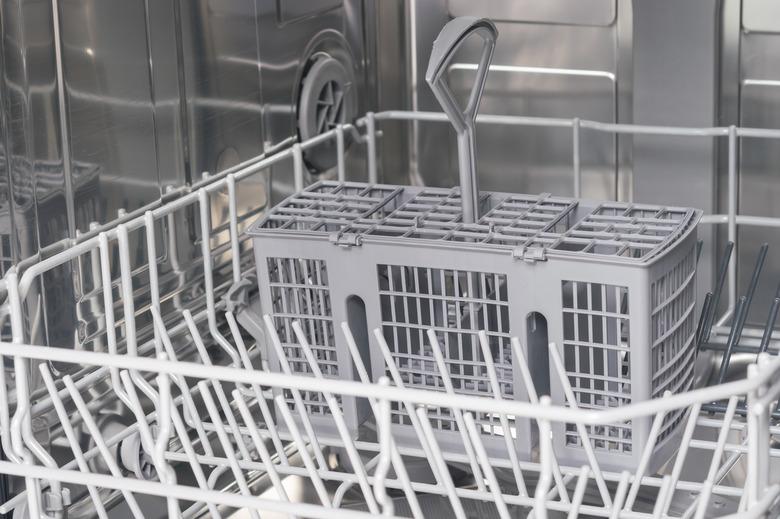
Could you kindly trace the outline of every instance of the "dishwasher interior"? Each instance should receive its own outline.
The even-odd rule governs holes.
[[[780,12],[772,1],[527,0],[480,5],[458,0],[270,2],[35,1],[0,5],[3,81],[0,231],[3,261],[0,405],[0,513],[12,517],[502,517],[772,517],[778,513],[780,415],[776,320],[780,305],[774,168],[780,125],[777,75],[771,64],[780,33]],[[589,321],[588,339],[563,337],[563,344],[590,354],[587,370],[602,370],[603,380],[593,382],[565,350],[553,347],[553,320],[537,311],[521,316],[519,328],[502,329],[506,282],[458,269],[432,282],[433,268],[379,270],[379,294],[392,303],[374,331],[369,299],[347,296],[344,322],[333,317],[339,296],[365,290],[351,265],[370,236],[327,227],[384,189],[422,193],[411,225],[420,230],[441,211],[450,216],[430,226],[467,245],[477,240],[449,205],[460,206],[458,140],[427,81],[426,69],[434,40],[447,21],[464,16],[488,17],[500,33],[475,120],[476,176],[480,192],[513,193],[503,200],[530,214],[532,207],[600,199],[622,221],[589,239],[632,239],[687,207],[699,222],[682,269],[668,276],[643,343],[621,295],[617,262],[609,282],[570,284],[571,314]],[[668,377],[679,390],[638,400],[636,348],[657,351],[671,339],[680,342],[656,364],[687,368]],[[271,265],[250,228],[287,203],[301,237],[286,242],[263,278],[259,265]],[[479,42],[467,41],[443,73],[457,101],[467,100],[479,68]],[[304,241],[312,236],[309,217],[322,219],[324,243],[348,260],[326,269]],[[398,212],[355,215],[357,223],[387,234]],[[525,246],[511,256],[524,269],[549,259]],[[611,344],[592,330],[597,320],[620,324]],[[443,322],[440,336],[419,324],[436,314]],[[425,314],[419,301],[441,301],[444,310]],[[407,336],[386,332],[390,314]],[[440,265],[462,260],[445,246]],[[486,325],[463,332],[477,313]]]

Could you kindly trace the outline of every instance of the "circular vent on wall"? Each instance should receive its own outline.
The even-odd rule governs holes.
[[[302,80],[298,105],[298,130],[301,141],[309,139],[334,128],[339,124],[350,122],[354,119],[356,103],[353,72],[339,60],[327,53],[321,52],[312,56]],[[337,151],[335,141],[329,141],[308,150],[304,154],[304,159],[312,173],[320,173],[334,167],[337,162]],[[348,134],[345,134],[345,145],[349,144]]]

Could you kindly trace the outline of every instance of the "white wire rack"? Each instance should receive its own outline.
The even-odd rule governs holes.
[[[389,363],[391,379],[372,382],[359,355],[353,355],[356,381],[326,378],[300,330],[294,330],[312,376],[272,373],[262,368],[261,347],[281,348],[273,327],[266,327],[264,346],[248,343],[223,295],[253,270],[241,229],[248,223],[237,207],[238,186],[282,161],[293,161],[296,187],[304,186],[303,150],[334,140],[338,150],[337,177],[345,180],[344,134],[365,128],[368,182],[377,182],[377,120],[446,122],[444,114],[386,112],[367,115],[352,125],[344,125],[238,170],[215,176],[198,187],[136,217],[94,231],[49,257],[10,269],[2,281],[13,334],[11,343],[0,343],[0,355],[9,370],[0,370],[0,439],[7,461],[0,461],[0,472],[15,482],[0,513],[15,511],[22,517],[64,517],[76,507],[87,507],[99,517],[109,517],[114,506],[124,507],[131,517],[145,517],[144,499],[160,498],[169,517],[226,517],[237,508],[254,518],[269,513],[295,517],[433,516],[540,517],[761,517],[773,510],[780,490],[775,472],[780,452],[774,445],[780,430],[770,419],[780,392],[780,360],[761,354],[745,379],[603,411],[578,409],[560,358],[550,347],[552,372],[567,390],[568,406],[554,406],[536,393],[518,340],[511,341],[529,396],[527,403],[501,399],[495,367],[486,362],[493,395],[454,395],[447,389],[449,376],[435,347],[431,349],[444,391],[408,389]],[[583,130],[729,138],[729,214],[704,216],[706,224],[728,224],[730,238],[736,238],[736,225],[780,226],[780,220],[739,215],[736,204],[736,146],[739,138],[780,138],[780,131],[731,128],[674,128],[605,124],[588,121],[481,115],[477,123],[572,128],[574,191],[579,196],[579,135]],[[44,339],[45,346],[30,345],[31,330],[40,322],[41,304],[34,290],[43,275],[65,265],[71,266],[80,289],[80,318],[87,326],[77,350]],[[654,427],[634,470],[617,473],[601,469],[590,447],[601,428],[648,416]],[[529,458],[519,457],[508,440],[505,453],[486,452],[478,417],[496,417],[507,440],[513,432],[509,421],[525,417],[537,426],[539,449]],[[684,414],[678,453],[657,473],[648,473],[649,458],[667,414]],[[554,424],[573,423],[579,440],[591,454],[584,466],[564,466],[557,461],[550,432]],[[344,396],[367,400],[370,418],[357,436],[350,435],[339,406]],[[462,443],[441,445],[430,423],[429,409],[437,409],[455,416]],[[390,422],[392,407],[406,409],[418,445],[397,445]],[[177,258],[176,233],[184,221],[197,229],[199,256]],[[304,395],[317,394],[333,424],[325,435],[314,429]],[[210,217],[226,198],[228,225],[213,228]],[[294,479],[313,497],[304,505],[291,488]],[[733,260],[729,280],[729,302],[737,300]],[[188,294],[179,290],[183,278],[200,288]],[[106,419],[106,409],[119,410],[120,424]],[[725,333],[730,309],[713,331]],[[701,410],[714,402],[722,404],[723,412]],[[382,334],[376,335],[384,354],[388,353]],[[353,348],[346,325],[339,330]]]

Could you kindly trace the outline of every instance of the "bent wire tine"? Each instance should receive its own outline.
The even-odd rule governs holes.
[[[728,242],[724,250],[718,270],[711,308],[706,320],[703,329],[702,341],[706,343],[709,339],[722,292],[726,279],[729,264],[734,247],[734,242]]]

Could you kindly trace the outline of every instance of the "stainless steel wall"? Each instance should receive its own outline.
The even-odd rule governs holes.
[[[298,86],[301,82],[309,59],[319,53],[325,53],[345,64],[351,64],[357,101],[354,113],[359,115],[375,107],[376,76],[374,63],[376,19],[374,2],[369,0],[282,1],[258,1],[258,43],[261,55],[261,77],[263,97],[263,122],[267,147],[277,147],[298,138],[296,106],[299,94]],[[291,164],[273,168],[272,177],[272,199],[277,201],[293,191],[293,185]],[[363,158],[358,156],[360,151],[354,148],[348,158],[348,170],[362,169]],[[316,172],[307,179],[315,181],[322,172]]]
[[[778,65],[780,53],[780,3],[770,0],[724,0],[723,4],[721,57],[722,61],[721,88],[721,123],[763,128],[780,128],[780,69]],[[746,138],[740,143],[739,160],[741,175],[739,181],[739,207],[747,215],[780,217],[780,142]],[[748,227],[739,229],[739,285],[742,290],[746,289],[757,249],[763,241],[771,244],[766,264],[767,276],[763,279],[780,280],[780,231],[760,227]],[[764,321],[767,306],[775,296],[777,287],[771,282],[759,286],[750,317],[751,321]],[[727,183],[725,168],[721,168],[720,185],[723,194]],[[725,199],[721,199],[721,206],[725,208]]]
[[[58,123],[59,104],[57,98],[54,44],[51,20],[51,3],[44,1],[27,2],[19,0],[1,3],[3,35],[2,69],[3,73],[0,94],[2,101],[2,150],[3,186],[2,228],[5,232],[3,256],[5,260],[20,259],[24,253],[63,238],[68,234],[66,190],[62,159],[60,129]]]
[[[90,222],[102,223],[115,218],[119,209],[131,211],[157,200],[168,186],[177,187],[198,179],[202,173],[222,170],[296,136],[295,109],[303,65],[311,48],[329,36],[354,64],[362,111],[371,98],[365,94],[372,60],[366,56],[366,8],[360,0],[320,0],[308,2],[278,2],[274,0],[161,0],[13,0],[0,3],[2,27],[2,142],[2,230],[14,229],[12,258],[19,260],[65,237],[87,231]]]
[[[710,127],[718,124],[718,56],[720,3],[709,0],[689,0],[683,3],[672,0],[635,0],[632,4],[633,13],[632,78],[632,122],[651,125]],[[726,145],[725,141],[709,138],[638,135],[631,139],[630,192],[634,201],[670,204],[700,208],[707,213],[717,212],[718,165],[717,148]],[[698,236],[706,242],[697,269],[699,302],[712,286],[716,246],[714,228],[701,225]]]
[[[575,3],[568,0],[477,3],[463,0],[420,0],[408,2],[407,22],[407,83],[412,88],[406,107],[421,110],[440,110],[423,78],[433,40],[443,24],[451,17],[465,15],[487,16],[495,20],[500,34],[481,107],[482,113],[585,118],[612,122],[630,120],[631,11],[630,3],[611,0],[591,0]],[[572,194],[570,131],[533,128],[481,128],[478,134],[480,188],[525,192],[551,191],[562,194]],[[445,125],[411,126],[411,178],[430,185],[452,185],[457,179],[453,150],[455,134]],[[620,189],[618,165],[627,161],[626,148],[610,137],[594,134],[583,134],[583,164],[585,196],[614,198]],[[465,95],[472,81],[476,48],[467,48],[451,68],[449,78],[456,94]],[[390,181],[397,175],[395,171],[387,171]]]
[[[220,171],[297,139],[296,108],[304,68],[313,51],[339,53],[351,68],[359,110],[369,110],[375,78],[370,33],[374,18],[372,1],[356,0],[277,1],[271,0],[12,0],[0,2],[0,265],[4,268],[87,230],[93,225],[115,220],[119,211],[132,211],[158,201],[168,189],[181,187],[201,178],[202,173]],[[88,300],[74,308],[61,303],[86,298],[94,280],[76,263],[49,274],[31,298],[31,321],[42,315],[50,342],[83,342],[101,318],[92,314]],[[273,174],[275,186],[292,186],[290,170],[274,170],[258,183],[241,185],[240,211],[260,210],[269,199],[268,178]],[[192,215],[181,215],[177,257],[190,260],[196,256],[197,226]],[[212,228],[217,228],[228,215],[223,199],[213,199]],[[178,269],[161,243],[161,274]],[[146,257],[132,259],[142,268]],[[182,283],[195,283],[184,272]]]

